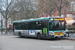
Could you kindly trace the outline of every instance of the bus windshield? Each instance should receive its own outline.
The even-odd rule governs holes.
[[[52,30],[65,30],[65,22],[63,21],[55,20],[49,23],[49,29]]]

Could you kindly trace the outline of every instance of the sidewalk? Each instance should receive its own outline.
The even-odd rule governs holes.
[[[69,38],[67,34],[67,37],[64,37],[66,41],[67,40],[75,40],[75,33],[71,34],[68,35],[70,35]]]
[[[67,39],[64,40],[75,40],[75,37],[63,37]]]
[[[8,32],[7,35],[13,35],[13,32]],[[0,31],[0,35],[2,35],[6,34],[4,33],[6,32],[2,32],[2,34],[1,33]]]

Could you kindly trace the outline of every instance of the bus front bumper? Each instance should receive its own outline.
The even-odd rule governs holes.
[[[65,36],[59,36],[49,35],[49,38],[61,38]]]

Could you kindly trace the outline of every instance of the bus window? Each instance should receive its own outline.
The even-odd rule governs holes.
[[[28,24],[26,23],[22,23],[22,28],[23,30],[27,30],[28,28]]]
[[[43,30],[43,34],[47,34],[48,30],[48,22],[43,22],[42,24]]]
[[[42,24],[40,23],[42,22],[29,22],[28,25],[28,29],[31,30],[37,30],[41,29]]]
[[[14,27],[15,30],[19,30],[19,23],[15,23],[14,25],[15,29]]]
[[[36,22],[36,28],[37,30],[41,30],[42,26],[42,23],[40,22],[38,22],[38,25]]]
[[[31,30],[32,28],[32,22],[29,22],[28,25],[28,29]]]
[[[13,29],[18,30],[23,30],[24,28],[23,24],[24,25],[23,23],[15,23],[14,26],[15,28]]]
[[[42,23],[43,29],[44,27],[48,28],[48,22],[44,22]]]
[[[65,30],[65,22],[63,21],[56,21],[56,19],[53,23],[53,29],[56,30]]]
[[[49,24],[49,30],[53,30],[53,25],[51,21]]]

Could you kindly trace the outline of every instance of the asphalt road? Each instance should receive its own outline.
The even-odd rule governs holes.
[[[45,39],[40,40],[36,38],[20,38],[17,36],[9,35],[11,36],[7,35],[0,35],[0,50],[75,50],[75,41],[67,40],[57,39],[53,40]]]

